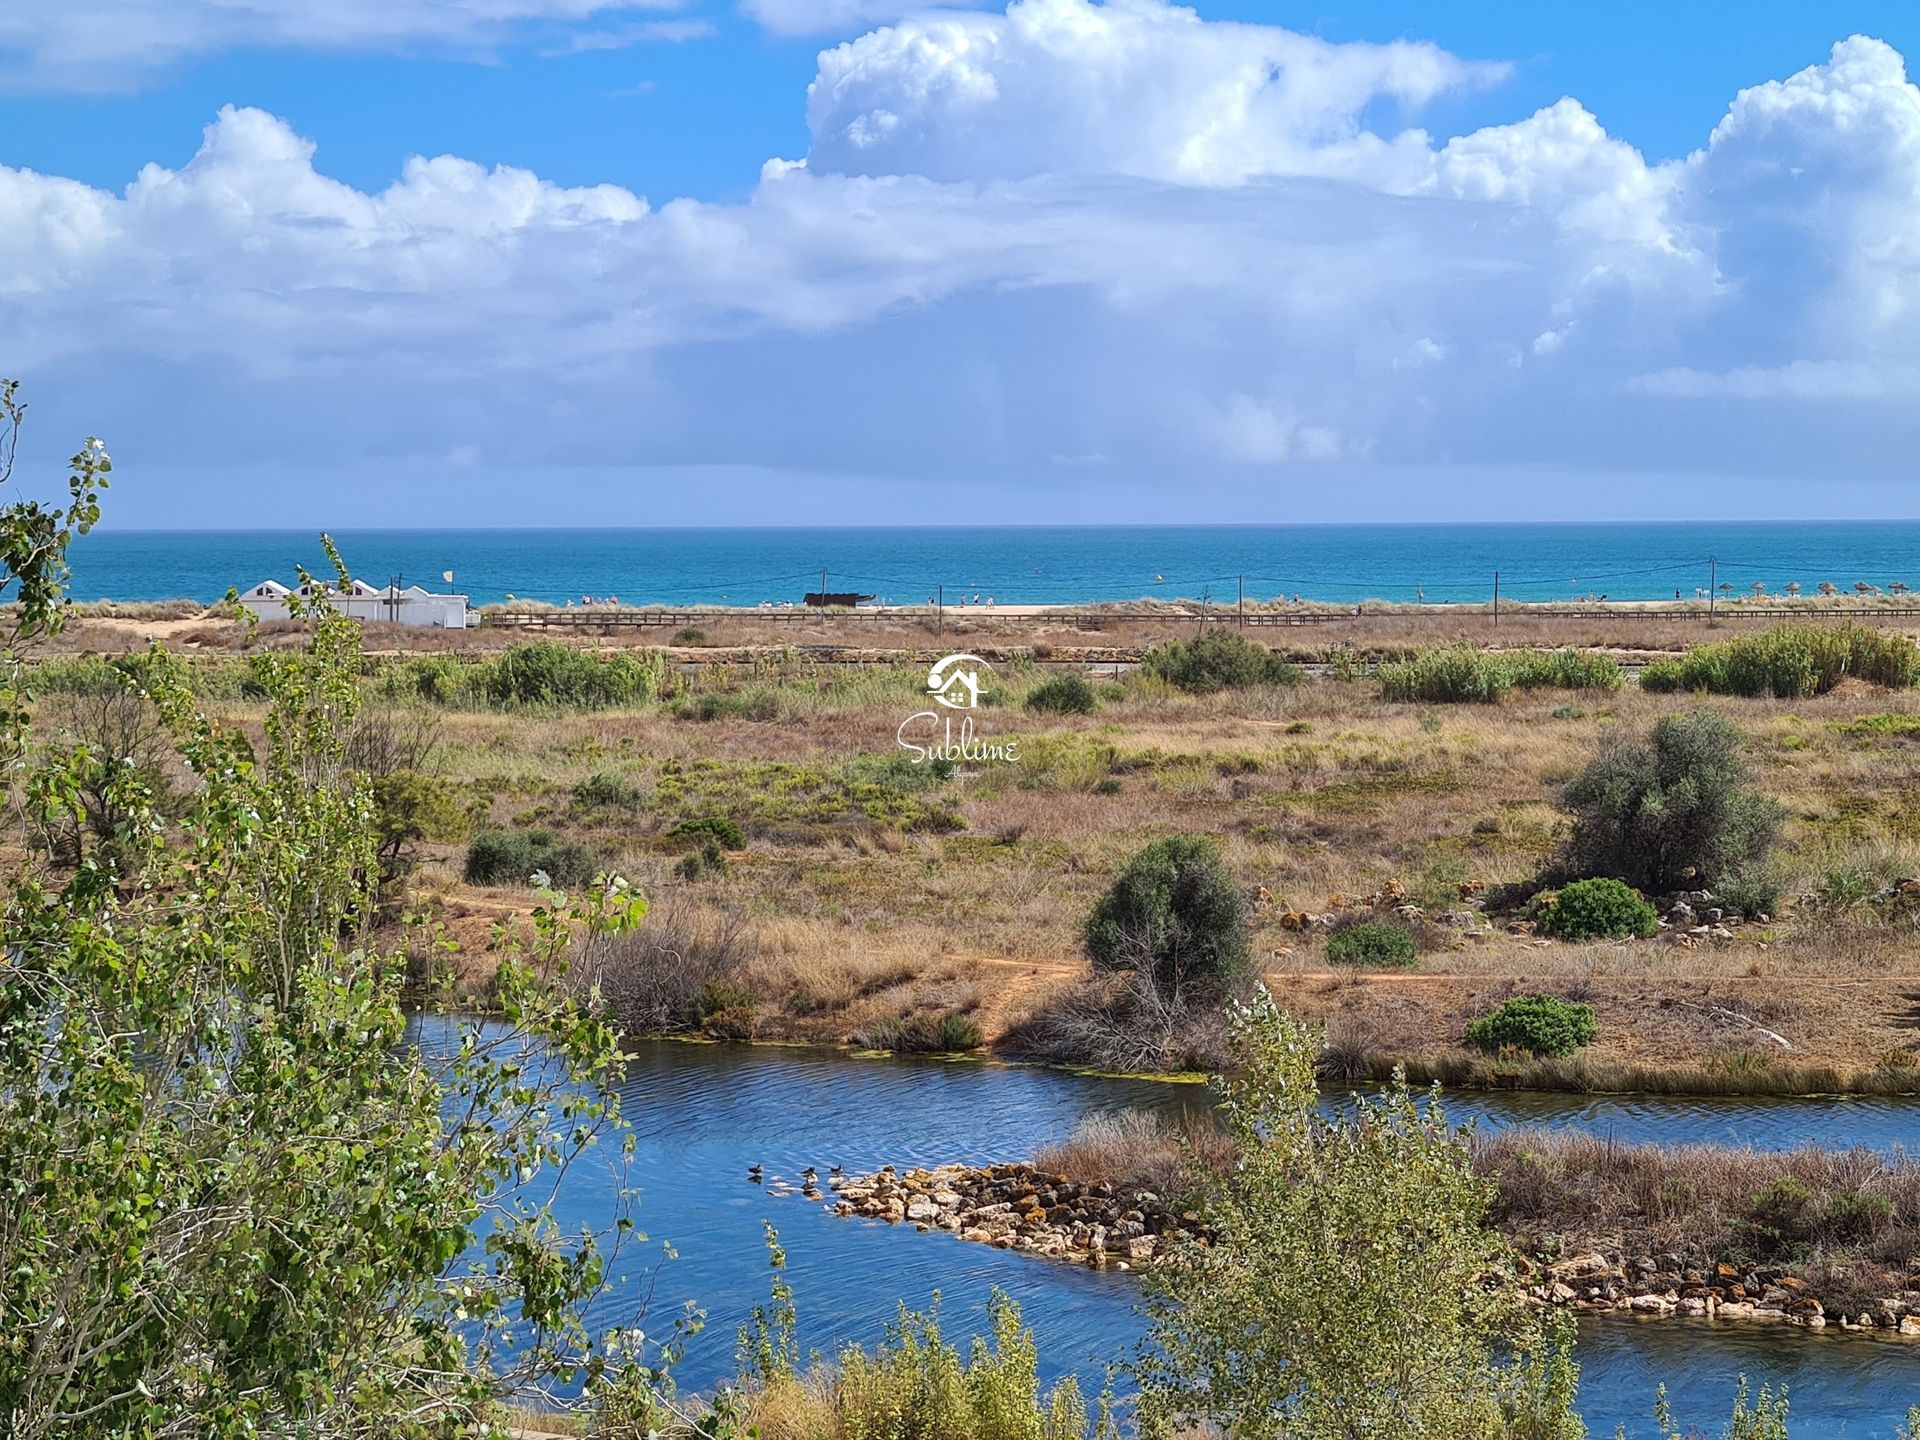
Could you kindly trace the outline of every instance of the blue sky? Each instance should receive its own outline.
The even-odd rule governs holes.
[[[727,5],[672,10],[712,26],[710,37],[561,55],[552,37],[494,46],[479,54],[415,44],[396,55],[350,49],[247,48],[115,79],[112,90],[74,93],[19,83],[0,98],[0,150],[6,162],[117,189],[145,162],[186,163],[208,118],[228,103],[265,108],[319,141],[327,172],[367,190],[388,182],[404,155],[450,153],[487,163],[523,166],[565,186],[612,182],[653,197],[743,198],[767,156],[805,153],[804,92],[820,48],[861,28],[796,35],[775,34]],[[1427,122],[1452,131],[1497,123],[1573,94],[1614,133],[1658,161],[1698,148],[1738,88],[1813,64],[1841,37],[1858,32],[1879,36],[1905,53],[1920,30],[1920,15],[1911,4],[1754,1],[1732,22],[1724,5],[1634,2],[1598,6],[1382,1],[1350,6],[1206,2],[1195,7],[1203,16],[1281,25],[1338,40],[1427,39],[1466,57],[1514,61],[1511,83],[1438,106]]]
[[[1895,4],[1709,4],[1316,6],[1031,0],[959,14],[863,0],[18,0],[0,18],[0,373],[20,373],[37,405],[29,456],[43,466],[89,430],[107,435],[122,466],[121,524],[362,524],[552,520],[817,523],[995,519],[1433,518],[1920,512],[1905,466],[1916,431],[1920,95],[1904,76],[1920,19]]]

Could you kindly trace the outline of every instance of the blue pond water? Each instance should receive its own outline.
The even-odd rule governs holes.
[[[1001,603],[1075,603],[1154,596],[1234,600],[1243,579],[1250,599],[1297,594],[1321,600],[1487,601],[1496,570],[1504,597],[1528,600],[1689,598],[1716,579],[1744,593],[1756,581],[1777,593],[1787,584],[1920,583],[1920,523],[1819,520],[1568,524],[1141,526],[938,528],[479,530],[372,530],[336,532],[352,572],[382,585],[394,575],[438,589],[447,570],[477,604],[515,597],[552,601],[615,596],[627,604],[747,604],[798,599],[827,573],[828,589],[864,592],[898,604],[922,604],[942,586],[948,603],[978,593]],[[208,602],[270,576],[291,583],[297,562],[326,571],[315,533],[300,531],[107,531],[85,537],[73,547],[73,593],[77,599],[153,600],[186,597]]]
[[[641,1041],[619,1091],[637,1144],[628,1180],[640,1189],[639,1222],[652,1240],[624,1251],[593,1318],[602,1325],[631,1323],[638,1299],[651,1291],[650,1328],[660,1329],[687,1299],[705,1308],[710,1325],[693,1343],[680,1378],[698,1388],[731,1373],[735,1329],[767,1289],[761,1223],[779,1226],[800,1317],[801,1345],[826,1350],[876,1339],[900,1303],[924,1308],[938,1291],[953,1335],[983,1329],[988,1291],[996,1285],[1018,1300],[1037,1334],[1049,1378],[1071,1370],[1093,1392],[1108,1364],[1128,1354],[1140,1335],[1138,1276],[1042,1262],[934,1233],[831,1216],[821,1205],[748,1183],[747,1165],[762,1164],[769,1180],[839,1163],[851,1172],[880,1165],[1023,1159],[1092,1112],[1137,1106],[1167,1112],[1207,1103],[1199,1089],[984,1064],[862,1060],[828,1052]],[[1656,1384],[1666,1382],[1685,1420],[1718,1434],[1739,1376],[1792,1389],[1796,1437],[1887,1437],[1920,1395],[1920,1345],[1888,1339],[1728,1326],[1605,1319],[1582,1323],[1583,1408],[1595,1436],[1653,1434],[1649,1411]],[[1920,1132],[1920,1105],[1895,1101],[1772,1102],[1608,1099],[1527,1094],[1458,1097],[1454,1113],[1488,1125],[1573,1125],[1635,1141],[1715,1141],[1771,1148],[1843,1143],[1895,1149]],[[605,1155],[569,1172],[558,1195],[563,1220],[602,1226],[612,1213],[616,1178]],[[661,1261],[660,1242],[670,1242],[679,1258]]]

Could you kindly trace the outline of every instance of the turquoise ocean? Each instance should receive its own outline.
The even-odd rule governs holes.
[[[1000,605],[1187,598],[1233,603],[1243,582],[1250,601],[1293,595],[1325,601],[1485,602],[1499,573],[1501,597],[1522,600],[1692,598],[1713,583],[1747,594],[1757,581],[1776,594],[1793,581],[1811,593],[1820,582],[1920,585],[1920,521],[1818,521],[1415,525],[1374,524],[920,528],[492,529],[344,530],[333,533],[353,574],[379,585],[393,580],[465,591],[477,605],[515,597],[563,603],[589,596],[632,604],[700,605],[795,601],[821,584],[898,604],[992,596]],[[79,600],[213,599],[268,577],[291,583],[299,566],[326,571],[318,534],[301,531],[108,531],[75,542],[72,591]]]

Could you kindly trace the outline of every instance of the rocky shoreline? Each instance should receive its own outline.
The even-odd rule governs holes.
[[[829,1177],[830,1199],[810,1172],[801,1185],[772,1180],[767,1191],[823,1201],[836,1215],[905,1224],[1056,1261],[1123,1270],[1146,1267],[1178,1240],[1211,1238],[1195,1212],[1175,1212],[1150,1192],[1122,1195],[1113,1186],[1072,1181],[1020,1162],[988,1166],[884,1167],[870,1174]],[[1805,1280],[1780,1265],[1695,1264],[1678,1255],[1632,1256],[1601,1246],[1568,1255],[1566,1244],[1556,1244],[1559,1258],[1518,1255],[1520,1274],[1534,1302],[1586,1313],[1695,1317],[1720,1321],[1879,1331],[1920,1338],[1920,1257],[1909,1260],[1903,1288],[1852,1314],[1831,1310]]]
[[[1909,1273],[1901,1290],[1854,1314],[1830,1311],[1806,1281],[1782,1266],[1715,1263],[1708,1267],[1690,1266],[1676,1255],[1626,1258],[1621,1253],[1596,1250],[1545,1264],[1521,1256],[1529,1297],[1537,1302],[1592,1313],[1695,1317],[1731,1322],[1790,1324],[1812,1329],[1879,1330],[1920,1338],[1920,1273]],[[1909,1272],[1920,1272],[1920,1261],[1909,1261]]]
[[[1149,1192],[1122,1196],[1112,1185],[1075,1182],[1025,1164],[1013,1163],[981,1167],[956,1165],[899,1170],[890,1165],[868,1175],[829,1178],[834,1195],[828,1206],[838,1215],[913,1224],[918,1231],[946,1230],[962,1239],[1098,1268],[1128,1269],[1150,1263],[1163,1248],[1177,1239],[1206,1238],[1195,1214],[1174,1214]],[[812,1198],[824,1198],[816,1187],[802,1191]]]

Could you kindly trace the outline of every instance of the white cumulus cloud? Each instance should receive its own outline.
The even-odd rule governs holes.
[[[1506,67],[1465,62],[1425,42],[1335,44],[1275,27],[1202,21],[1192,10],[1151,0],[1016,0],[1004,14],[934,14],[877,31],[824,53],[807,105],[814,165],[858,174],[915,173],[939,179],[1013,178],[1042,173],[1106,173],[1212,184],[1239,184],[1255,176],[1336,175],[1411,188],[1427,167],[1427,137],[1413,129],[1382,137],[1361,123],[1368,108],[1384,100],[1414,110],[1443,92],[1500,79]]]
[[[0,165],[0,358],[29,381],[42,430],[107,433],[126,463],[408,464],[414,480],[457,469],[460,487],[537,464],[735,467],[744,472],[1112,488],[1222,478],[1282,497],[1328,467],[1529,466],[1570,486],[1607,469],[1798,474],[1811,465],[1896,477],[1919,435],[1910,414],[1920,337],[1912,321],[1920,213],[1920,98],[1889,46],[1855,37],[1797,74],[1743,91],[1695,154],[1652,166],[1573,100],[1450,140],[1419,128],[1422,103],[1497,73],[1426,45],[1340,46],[1266,26],[1214,24],[1156,0],[1018,0],[1007,13],[920,15],[825,53],[811,90],[809,154],[770,162],[744,202],[650,201],[618,186],[571,187],[449,156],[406,159],[391,185],[364,191],[327,175],[324,149],[263,111],[224,109],[187,165],[146,168],[116,192]]]

